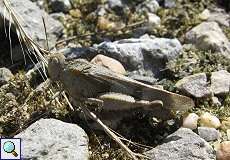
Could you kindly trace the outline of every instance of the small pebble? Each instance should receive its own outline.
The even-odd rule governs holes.
[[[221,106],[221,103],[217,97],[212,97],[212,103],[218,106]]]
[[[220,132],[214,128],[204,127],[198,127],[198,132],[199,136],[208,142],[216,140],[220,138]]]
[[[123,66],[120,62],[112,58],[99,54],[100,55],[95,56],[91,61],[92,63],[103,66],[117,73],[121,74],[125,74],[126,72],[126,71]]]
[[[11,71],[7,68],[0,68],[0,85],[3,85],[7,83],[10,79],[14,77],[14,76]]]
[[[221,125],[220,121],[216,116],[209,114],[211,113],[206,112],[204,113],[200,116],[200,125],[204,127],[216,128],[216,129],[220,127]]]
[[[103,30],[111,30],[115,28],[116,28],[116,24],[115,23],[110,21],[107,19],[103,17],[99,17],[98,20],[97,25],[98,29]]]
[[[103,158],[108,159],[109,158],[109,154],[107,153],[103,153],[102,156]]]
[[[207,20],[210,16],[210,11],[207,9],[206,9],[201,13],[199,14],[199,18],[202,20]]]
[[[148,22],[149,26],[154,27],[159,26],[161,22],[161,21],[160,17],[152,13],[147,13],[148,18]]]
[[[172,120],[168,120],[167,123],[170,127],[171,126],[175,124],[175,120],[171,119]]]
[[[198,115],[194,113],[190,113],[190,114],[186,116],[183,120],[183,127],[186,128],[192,129],[192,130],[197,128],[197,125],[199,117]]]
[[[73,9],[69,11],[70,15],[74,17],[75,18],[81,18],[82,16],[82,14],[80,10],[78,9]]]
[[[217,156],[217,160],[230,160],[230,141],[224,141],[226,142],[222,142],[220,145],[220,146],[217,151],[216,156]]]

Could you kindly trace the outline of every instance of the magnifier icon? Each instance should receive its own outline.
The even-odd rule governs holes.
[[[15,146],[13,142],[9,141],[8,141],[3,144],[3,148],[6,153],[10,153],[14,156],[17,157],[18,155],[15,150]]]

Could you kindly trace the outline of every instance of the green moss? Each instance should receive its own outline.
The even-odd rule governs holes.
[[[200,115],[204,112],[208,112],[216,116],[221,120],[223,120],[230,116],[230,94],[225,95],[227,96],[218,97],[221,98],[223,101],[221,106],[213,104],[212,100],[208,98],[206,99],[204,99],[196,100],[196,108],[195,108],[191,111],[194,112]]]
[[[84,1],[80,0],[73,0],[74,7],[76,8],[72,10],[78,9],[82,16],[76,18],[70,14],[65,17],[64,23],[66,35],[71,36],[76,35],[80,37],[75,39],[75,42],[78,43],[89,46],[95,43],[100,43],[105,37],[114,40],[132,37],[135,32],[135,28],[142,26],[141,24],[133,27],[128,27],[123,30],[113,31],[115,30],[109,31],[98,30],[97,25],[98,17],[96,14],[96,10],[100,4],[101,6],[106,2],[102,0],[95,0],[97,1],[89,0]],[[179,38],[183,42],[185,33],[192,28],[202,22],[198,16],[204,9],[208,8],[212,8],[215,4],[215,0],[207,0],[209,1],[199,0],[195,1],[191,0],[182,0],[175,2],[177,3],[176,7],[168,9],[162,8],[155,14],[161,17],[161,26],[157,28],[150,28],[145,32],[161,37]],[[134,8],[142,1],[132,1],[128,0],[124,2],[131,8],[119,14],[112,10],[111,10],[103,16],[112,22],[123,24],[129,25],[146,20],[147,16],[143,13],[137,13]],[[80,35],[86,35],[84,34],[91,35],[83,37]]]
[[[161,37],[169,37],[173,38],[176,37],[180,39],[182,41],[184,41],[184,34],[189,30],[198,24],[202,22],[201,21],[198,16],[204,9],[213,7],[214,3],[215,5],[215,0],[206,0],[208,1],[202,0],[196,0],[198,1],[190,0],[179,0],[181,1],[177,1],[177,3],[176,7],[169,9],[165,9],[163,8],[159,10],[157,14],[161,17],[161,22],[162,26],[153,32],[157,35]]]
[[[169,62],[167,66],[170,71],[172,71],[172,74],[176,80],[183,78],[183,77],[197,73],[205,72],[206,73],[210,75],[211,72],[217,71],[222,69],[229,70],[230,62],[229,60],[224,57],[221,53],[213,53],[204,51],[194,50],[196,49],[192,50],[185,51],[175,60]]]
[[[71,13],[66,16],[63,22],[65,29],[65,34],[68,36],[77,36],[74,42],[82,44],[84,46],[89,46],[104,41],[105,38],[110,38],[108,39],[115,40],[125,38],[132,37],[133,29],[140,25],[130,27],[130,25],[143,21],[146,17],[145,15],[139,14],[134,11],[135,5],[141,2],[127,1],[126,3],[130,8],[123,12],[118,13],[112,10],[107,11],[103,18],[109,21],[102,25],[107,25],[106,23],[114,23],[116,26],[111,29],[105,30],[98,28],[98,24],[100,16],[97,15],[97,9],[99,5],[102,5],[106,2],[101,0],[94,1],[88,0],[84,1],[76,0],[72,2],[74,3],[75,8],[69,12]],[[79,16],[75,16],[77,11]],[[121,27],[125,25],[127,27]],[[83,36],[88,35],[90,36]]]
[[[222,27],[223,31],[229,40],[230,40],[230,28],[228,27]]]
[[[52,95],[48,89],[44,90],[45,91],[34,92],[34,90],[31,86],[30,83],[23,72],[19,72],[9,83],[5,85],[0,88],[0,121],[1,135],[13,135],[22,129],[26,127],[31,123],[43,117],[49,117],[53,116],[54,117],[59,118],[63,116],[68,113],[64,105],[61,107],[54,102],[49,105],[45,105],[51,100]]]

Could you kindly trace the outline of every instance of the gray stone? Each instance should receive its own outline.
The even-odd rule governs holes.
[[[221,106],[221,103],[219,99],[217,98],[219,97],[212,97],[211,99],[213,104],[219,106]]]
[[[228,71],[224,70],[219,70],[221,71],[213,72],[212,71],[211,80],[211,88],[212,92],[216,95],[224,95],[228,93],[229,93],[230,89],[230,73]]]
[[[164,0],[164,7],[169,8],[177,7],[176,6],[176,1],[174,0]]]
[[[94,49],[85,47],[86,48],[82,47],[66,47],[64,48],[59,50],[58,53],[61,53],[65,55],[65,57],[70,58],[68,59],[84,58],[86,59],[95,57],[98,53],[97,52],[96,53]]]
[[[44,9],[45,3],[45,1],[43,0],[30,0],[35,3],[39,8]]]
[[[116,59],[122,63],[125,67],[129,71],[144,69],[146,71],[150,71],[157,75],[161,69],[165,67],[165,63],[170,60],[174,59],[178,56],[182,49],[180,42],[176,39],[157,38],[151,39],[136,39],[133,38],[129,39],[125,39],[113,42],[104,42],[98,45],[94,46],[95,50],[101,54],[103,54],[113,58]]]
[[[152,39],[157,38],[153,35],[151,35],[145,34],[139,37],[141,39]]]
[[[164,140],[162,144],[147,152],[145,154],[149,156],[154,160],[215,160],[215,153],[212,147],[203,139],[198,136],[200,135],[195,134],[192,130],[184,128],[181,128],[174,133],[170,135]]]
[[[103,16],[107,14],[107,12],[104,6],[103,5],[99,5],[97,9],[95,11],[96,16]]]
[[[123,8],[124,5],[121,0],[108,0],[108,2],[109,8],[114,9],[119,9]]]
[[[214,22],[203,22],[188,32],[187,32],[185,36],[188,43],[192,43],[193,44],[199,49],[207,51],[210,50],[214,52],[219,52],[221,53],[228,58],[230,58],[230,43],[228,39],[223,32],[219,26],[218,23]]]
[[[207,97],[211,95],[211,91],[210,90],[207,86],[207,78],[205,73],[197,73],[199,74],[190,75],[192,76],[185,77],[177,82],[176,85],[177,89],[178,89],[186,94],[191,95],[197,98]]]
[[[204,127],[198,127],[198,133],[200,137],[207,141],[207,142],[216,140],[220,138],[220,132],[214,128]]]
[[[208,21],[211,22],[217,22],[219,25],[227,27],[230,27],[230,16],[224,9],[220,8],[214,8],[210,9],[207,9],[203,10],[203,12],[199,14],[199,18],[202,20]]]
[[[44,26],[42,21],[42,17],[45,17],[47,32],[49,43],[50,48],[54,47],[57,39],[62,33],[63,27],[61,23],[59,21],[55,20],[49,16],[46,12],[42,10],[34,3],[29,0],[19,0],[21,1],[16,0],[13,0],[9,1],[12,7],[20,17],[19,21],[22,25],[23,28],[30,37],[42,47],[46,48],[46,37],[44,31]],[[3,1],[0,1],[0,28],[3,27],[3,20],[2,16],[4,15],[4,6]],[[7,13],[6,18],[7,23],[9,20],[9,16]]]
[[[136,11],[139,12],[146,12],[155,13],[160,7],[157,1],[155,0],[145,0],[145,1],[137,6]]]
[[[50,0],[50,5],[52,9],[52,11],[57,12],[62,12],[67,13],[72,7],[72,6],[69,0]]]
[[[148,19],[148,24],[147,25],[151,28],[158,26],[161,24],[161,20],[160,17],[152,13],[147,13]]]
[[[17,62],[21,60],[25,60],[23,59],[25,58],[23,54],[21,45],[19,43],[17,46],[16,44],[13,48],[12,46],[12,55],[11,55],[13,62]]]
[[[7,83],[10,79],[14,77],[14,76],[9,69],[5,68],[0,68],[0,85],[3,85]]]
[[[207,20],[210,21],[214,21],[221,25],[228,27],[230,27],[230,15],[227,13],[226,12],[224,9],[218,8],[214,8],[216,9],[210,10],[210,14]]]
[[[42,119],[29,126],[27,129],[15,136],[15,138],[22,138],[22,159],[31,159],[42,160],[46,159],[53,160],[59,160],[63,159],[68,160],[88,160],[89,156],[88,149],[88,139],[87,135],[84,130],[75,124],[71,124],[65,123],[61,121],[53,119]]]
[[[198,15],[199,19],[203,20],[203,21],[207,20],[210,16],[210,10],[206,9],[204,10]]]

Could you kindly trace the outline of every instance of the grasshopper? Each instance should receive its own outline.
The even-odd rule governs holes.
[[[155,117],[164,120],[172,118],[172,111],[184,111],[194,107],[194,103],[191,98],[173,93],[142,83],[120,74],[114,72],[104,67],[89,62],[83,59],[66,59],[64,55],[60,54],[54,54],[49,57],[48,62],[48,70],[51,80],[61,82],[64,88],[75,103],[80,102],[94,102],[101,105],[101,108],[97,115],[109,126],[113,126],[113,122],[118,121],[125,117],[130,115],[132,110],[140,110],[141,112],[150,113]]]

